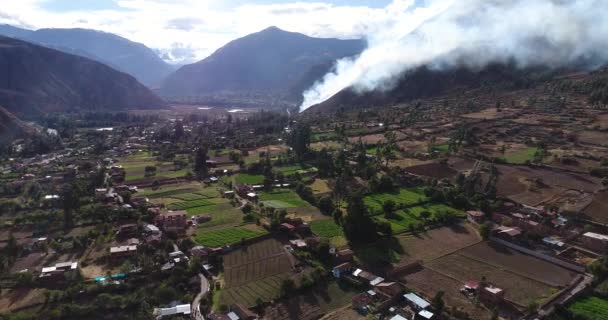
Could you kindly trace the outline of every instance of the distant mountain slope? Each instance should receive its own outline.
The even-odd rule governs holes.
[[[170,97],[189,96],[203,96],[207,94],[232,94],[240,96],[250,94],[254,95],[265,94],[276,96],[283,96],[287,99],[293,101],[293,93],[289,92],[296,86],[302,83],[304,77],[309,76],[310,69],[315,66],[331,64],[340,58],[359,54],[366,47],[363,40],[347,40],[312,38],[302,34],[283,31],[275,27],[272,27],[233,41],[218,50],[209,57],[199,62],[184,66],[169,76],[164,83],[160,91],[162,95]]]
[[[6,25],[0,25],[0,35],[8,36],[35,43],[72,54],[76,54],[102,62],[118,70],[131,74],[141,82],[149,86],[159,86],[164,78],[175,69],[159,57],[154,51],[142,44],[134,42],[116,35],[99,31],[86,29],[40,29],[35,31],[17,28]]]
[[[484,86],[488,87],[512,89],[525,88],[532,82],[554,73],[546,68],[530,68],[523,70],[511,65],[499,64],[494,64],[475,71],[464,67],[444,70],[434,70],[424,66],[404,73],[394,87],[387,91],[378,90],[362,93],[357,92],[354,88],[350,87],[339,92],[327,100],[306,110],[308,112],[329,112],[344,108],[350,109],[362,107],[394,105],[416,99],[420,99],[442,95],[455,90],[472,89]]]
[[[4,108],[0,107],[0,143],[8,143],[16,139],[35,134],[35,129],[27,125],[18,119],[12,114]]]
[[[163,106],[164,102],[134,78],[124,73],[119,72],[101,63],[82,57],[68,54],[12,38],[0,37],[0,104],[16,115],[28,115],[44,112],[78,110],[117,110],[135,108],[153,108]]]

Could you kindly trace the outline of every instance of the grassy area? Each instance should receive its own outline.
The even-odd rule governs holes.
[[[570,305],[567,309],[571,312],[578,318],[590,320],[608,320],[608,300],[594,296],[590,296],[579,300]]]
[[[279,206],[276,208],[289,208],[302,207],[309,206],[309,203],[301,199],[294,191],[288,190],[276,190],[278,191],[264,192],[260,193],[260,200],[266,205],[273,206]]]
[[[200,199],[198,200],[190,201],[178,202],[170,204],[168,207],[169,210],[184,210],[192,208],[201,207],[206,206],[214,204],[213,203],[206,199]]]
[[[395,202],[398,206],[403,207],[412,206],[426,202],[428,199],[421,188],[410,188],[408,189],[402,189],[397,192],[391,193],[374,194],[370,195],[364,197],[364,202],[371,214],[378,214],[382,213],[382,206],[384,202],[391,200]]]
[[[204,196],[197,193],[183,193],[185,194],[180,194],[172,195],[171,198],[173,198],[184,201],[191,201],[203,199],[204,199],[208,198]]]
[[[314,142],[318,141],[333,140],[338,138],[338,135],[334,132],[326,132],[322,133],[314,133],[311,138],[312,141]]]
[[[331,192],[331,190],[326,180],[319,179],[315,179],[313,183],[309,186],[312,188],[314,194],[322,194]]]
[[[316,235],[327,238],[331,238],[339,236],[344,236],[343,230],[341,226],[336,224],[332,219],[328,219],[324,220],[320,220],[312,221],[310,224],[311,229]]]
[[[507,152],[505,156],[504,155],[504,160],[509,163],[516,164],[523,164],[527,162],[525,161],[532,161],[534,158],[534,156],[538,149],[533,147],[531,147],[519,151],[513,152]]]
[[[443,144],[439,145],[436,145],[432,148],[435,150],[442,152],[447,152],[449,148],[449,144]]]
[[[235,176],[234,175],[234,180],[236,183],[253,185],[262,184],[264,180],[264,176],[262,175],[255,175],[242,173]]]
[[[255,231],[251,229],[243,227],[237,228],[230,228],[208,231],[198,231],[194,238],[196,242],[202,245],[210,247],[221,247],[238,243],[243,240],[247,240],[266,234],[267,232],[263,230]]]
[[[389,219],[382,217],[376,217],[377,220],[389,222],[394,233],[398,233],[412,229],[417,229],[426,224],[435,222],[441,214],[449,214],[457,216],[465,216],[464,212],[442,204],[429,204],[431,205],[418,206],[412,207],[397,211],[394,216]],[[421,217],[423,212],[427,211],[429,215],[426,220]]]

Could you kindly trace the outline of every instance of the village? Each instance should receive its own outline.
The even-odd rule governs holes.
[[[605,139],[608,117],[605,111],[583,107],[576,95],[557,109],[549,108],[556,103],[533,88],[513,96],[485,98],[464,96],[455,101],[437,99],[381,109],[357,111],[341,110],[332,115],[305,114],[297,118],[269,111],[234,111],[206,108],[179,109],[159,117],[110,122],[108,127],[73,127],[68,124],[48,132],[48,136],[67,135],[71,137],[42,155],[14,156],[32,148],[33,141],[14,141],[14,152],[0,161],[0,231],[1,269],[0,314],[13,315],[44,312],[52,319],[102,313],[114,319],[493,319],[552,319],[578,312],[580,304],[607,303],[604,278],[608,275],[607,181],[608,149]],[[526,96],[545,97],[533,101]]]

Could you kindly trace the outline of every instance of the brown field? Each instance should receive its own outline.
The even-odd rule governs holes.
[[[416,152],[425,152],[427,151],[428,143],[425,141],[416,141],[404,140],[406,141],[401,141],[397,143],[399,149],[405,152],[415,153]]]
[[[46,289],[34,289],[23,288],[19,289],[10,289],[12,290],[2,289],[0,292],[0,310],[3,312],[8,312],[44,303],[45,302],[45,298],[43,293]]]
[[[312,143],[310,146],[311,150],[319,151],[325,148],[332,150],[340,149],[342,146],[342,144],[336,141],[323,141],[321,142]]]
[[[328,193],[332,191],[327,181],[328,180],[319,179],[315,179],[315,180],[310,186],[312,189],[314,194],[316,195],[320,195]]]
[[[30,271],[34,271],[36,269],[44,266],[46,260],[51,257],[43,253],[38,253],[34,252],[36,253],[31,253],[26,256],[17,259],[11,267],[9,271],[11,273],[15,273],[26,269]]]
[[[598,115],[591,125],[592,126],[598,126],[602,129],[607,129],[608,127],[608,113],[604,113],[606,114],[602,114]]]
[[[489,108],[478,112],[461,115],[461,117],[472,119],[483,120],[492,120],[502,118],[513,115],[516,110],[508,109],[502,109],[499,113],[496,108]]]
[[[487,242],[483,242],[465,249],[458,253],[469,258],[489,263],[499,268],[509,270],[509,271],[544,283],[552,286],[559,287],[567,286],[572,281],[576,274],[566,269],[550,263],[499,245]]]
[[[604,132],[596,131],[583,131],[578,133],[578,139],[580,142],[594,145],[598,145],[603,146],[608,145],[608,133]]]
[[[542,298],[546,298],[556,292],[551,286],[517,274],[484,262],[489,260],[483,260],[472,259],[459,253],[455,253],[430,262],[424,266],[444,275],[458,282],[460,288],[466,281],[473,280],[479,281],[482,277],[486,277],[488,281],[505,290],[505,298],[521,306],[526,306],[532,301]]]
[[[434,160],[420,160],[413,158],[403,158],[401,159],[395,160],[390,163],[391,168],[392,167],[396,167],[405,168],[429,164],[434,162]]]
[[[350,143],[358,143],[360,138],[363,143],[368,144],[376,145],[384,142],[384,134],[372,134],[368,135],[351,137],[348,139]],[[406,135],[398,131],[394,131],[396,135],[396,140],[401,140],[406,138]]]
[[[593,221],[601,223],[608,224],[608,191],[597,192],[594,197],[591,203],[583,210],[583,214],[588,217]]]
[[[541,168],[532,168],[524,166],[518,166],[496,165],[501,174],[497,186],[499,196],[507,197],[525,204],[534,205],[545,202],[570,189],[579,190],[593,193],[601,188],[600,179],[585,175],[566,172],[562,172]],[[541,182],[540,186],[535,181]]]
[[[330,282],[329,284],[317,287],[306,293],[295,296],[289,299],[270,306],[265,309],[263,319],[294,320],[311,320],[321,318],[323,315],[344,307],[350,305],[352,297],[359,292],[350,288],[342,287],[336,282]],[[352,310],[349,306],[335,314],[331,319],[357,319],[357,317],[342,317],[345,315],[354,315],[354,313],[347,312],[343,314],[345,309]]]
[[[430,163],[421,165],[409,167],[405,169],[406,172],[418,175],[435,178],[436,179],[442,179],[446,178],[450,179],[455,177],[458,173],[457,171],[451,168],[447,164],[435,163]]]
[[[223,304],[243,303],[249,306],[255,305],[257,298],[262,298],[265,302],[278,297],[281,281],[289,277],[293,277],[293,257],[284,249],[282,244],[274,239],[268,239],[236,250],[224,256],[224,261],[225,288],[222,292],[221,296],[221,300]]]
[[[224,256],[225,283],[229,287],[237,286],[247,282],[273,275],[281,273],[292,271],[292,259],[279,241],[272,239],[268,239],[236,250]]]
[[[481,239],[478,234],[470,225],[466,225],[440,228],[431,230],[417,236],[410,235],[397,237],[404,251],[401,257],[400,263],[406,263],[418,260],[429,261],[463,248],[479,242]]]
[[[481,306],[475,306],[473,302],[458,291],[464,285],[459,281],[436,272],[430,269],[424,268],[419,271],[411,274],[403,278],[408,286],[428,297],[434,297],[440,291],[444,291],[444,300],[447,306],[451,307],[454,306],[467,313],[474,319],[478,319],[482,320],[491,318],[491,312]]]

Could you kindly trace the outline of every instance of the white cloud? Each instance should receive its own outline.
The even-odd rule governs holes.
[[[290,2],[278,4],[248,4],[230,8],[223,6],[221,0],[115,0],[122,10],[74,11],[63,12],[49,11],[42,8],[42,3],[47,0],[20,0],[18,1],[4,1],[1,11],[0,22],[40,28],[58,27],[67,28],[75,27],[95,29],[113,33],[144,44],[161,52],[168,53],[164,56],[174,58],[176,63],[190,62],[204,58],[220,47],[232,40],[274,25],[286,30],[305,33],[311,36],[350,38],[360,37],[368,33],[369,29],[388,14],[404,0],[395,0],[393,4],[385,9],[371,8],[363,6],[338,6],[320,1],[315,3],[305,2]],[[188,54],[185,50],[190,50],[193,54]]]

